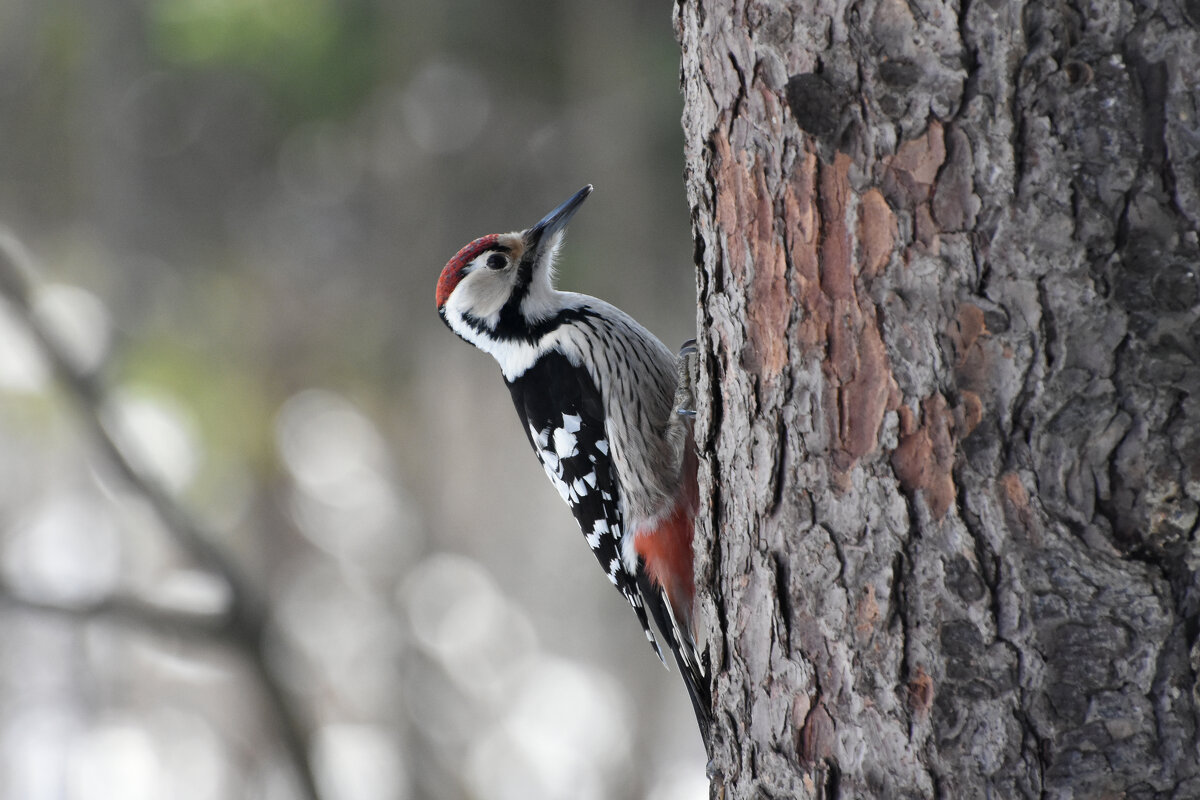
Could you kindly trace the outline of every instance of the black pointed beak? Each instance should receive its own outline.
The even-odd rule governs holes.
[[[532,249],[537,247],[556,233],[564,228],[594,188],[590,184],[585,186],[548,214],[540,221],[525,232],[524,236],[527,246]]]

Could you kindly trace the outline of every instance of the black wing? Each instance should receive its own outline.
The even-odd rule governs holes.
[[[524,430],[550,480],[570,507],[589,545],[608,577],[632,606],[656,654],[663,660],[663,655],[650,628],[636,575],[625,568],[621,558],[621,540],[624,533],[617,483],[604,427],[605,414],[600,393],[586,371],[574,365],[561,353],[552,352],[544,355],[526,372],[508,385]]]

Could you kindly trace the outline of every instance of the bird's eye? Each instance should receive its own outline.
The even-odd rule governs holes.
[[[496,270],[502,269],[508,265],[508,260],[506,256],[498,253],[494,253],[489,255],[486,261],[486,265],[489,269]]]

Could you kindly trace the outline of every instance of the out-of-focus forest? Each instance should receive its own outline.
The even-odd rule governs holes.
[[[659,667],[626,605],[599,570],[566,509],[530,453],[496,366],[444,328],[433,309],[436,275],[459,246],[480,234],[524,228],[588,181],[597,189],[574,221],[560,264],[560,287],[600,295],[634,314],[673,348],[694,333],[695,286],[682,172],[678,54],[667,6],[634,0],[600,3],[349,0],[3,0],[0,4],[0,235],[31,278],[28,310],[0,299],[0,799],[27,800],[288,798],[297,794],[276,719],[245,652],[222,638],[144,623],[125,601],[183,614],[220,614],[230,588],[189,550],[97,443],[84,403],[61,382],[30,333],[30,321],[51,333],[80,375],[98,374],[95,410],[132,461],[198,522],[266,600],[266,661],[306,730],[323,800],[430,798],[697,798],[705,795],[703,752],[679,677]]]

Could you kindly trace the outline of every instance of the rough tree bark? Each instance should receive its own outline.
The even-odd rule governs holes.
[[[1197,513],[1200,496],[1200,38],[1198,1],[966,0],[681,0],[675,10],[683,61],[687,176],[700,276],[701,405],[697,425],[705,503],[697,568],[714,677],[713,797],[1200,797],[1197,733],[1200,601]]]

